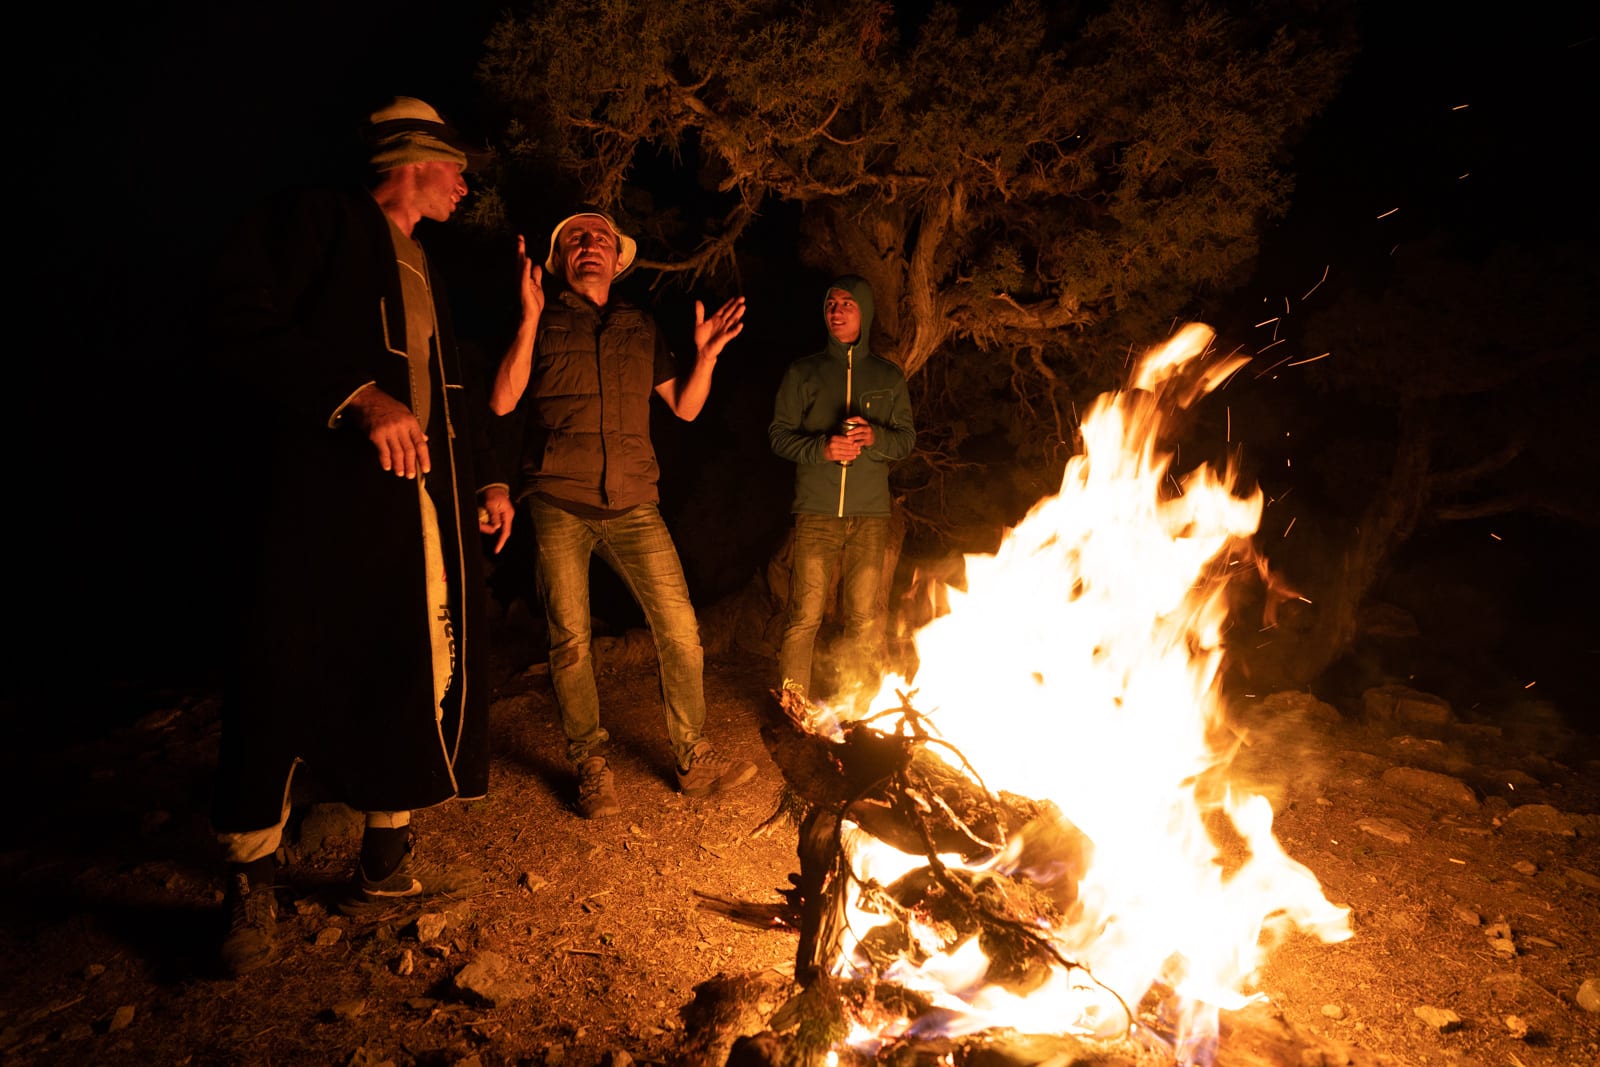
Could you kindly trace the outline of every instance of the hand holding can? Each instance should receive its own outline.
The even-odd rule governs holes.
[[[853,416],[844,421],[840,430],[840,436],[846,439],[847,443],[853,450],[851,454],[852,458],[839,461],[842,468],[851,466],[854,456],[859,455],[861,446],[857,439],[858,432],[865,425],[862,419]]]

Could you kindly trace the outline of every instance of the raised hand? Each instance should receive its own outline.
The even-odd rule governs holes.
[[[745,307],[745,297],[733,297],[708,319],[702,301],[695,301],[694,338],[698,359],[714,361],[728,342],[742,332]]]

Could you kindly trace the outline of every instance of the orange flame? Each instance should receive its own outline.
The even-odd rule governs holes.
[[[915,703],[935,730],[980,770],[989,788],[1049,801],[1093,842],[1092,860],[1078,883],[1076,900],[1058,927],[1045,932],[1066,965],[1024,996],[985,979],[989,963],[974,936],[948,951],[930,936],[927,962],[876,976],[932,996],[950,1033],[1004,1027],[1035,1034],[1119,1035],[1134,1023],[1129,1012],[1158,982],[1170,987],[1201,1027],[1214,1027],[1216,1009],[1243,1006],[1270,944],[1295,927],[1332,942],[1350,936],[1348,912],[1327,902],[1313,873],[1284,853],[1273,835],[1270,803],[1227,785],[1219,687],[1226,606],[1223,595],[1232,562],[1251,559],[1249,540],[1261,521],[1262,493],[1234,495],[1235,474],[1201,466],[1177,484],[1159,440],[1166,410],[1198,401],[1248,361],[1242,357],[1206,361],[1213,331],[1196,323],[1144,356],[1127,391],[1101,396],[1082,423],[1083,451],[1068,463],[1059,494],[1038,503],[992,556],[968,556],[965,590],[947,589],[949,611],[916,632]],[[856,829],[846,848],[859,881],[883,886],[928,861],[898,851]],[[858,976],[870,966],[856,951],[860,938],[886,918],[851,888],[849,936],[835,973]],[[873,713],[891,713],[911,689],[905,678],[890,676],[870,705]],[[1004,871],[1019,862],[1019,841],[985,868]],[[905,1020],[860,1037],[878,1043],[909,1024]]]

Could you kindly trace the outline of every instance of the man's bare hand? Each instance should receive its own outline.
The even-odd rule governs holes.
[[[403,478],[414,479],[418,473],[426,474],[431,471],[427,440],[416,417],[408,407],[374,385],[369,385],[355,394],[350,403],[377,452],[381,468]]]
[[[854,418],[848,423],[846,436],[861,449],[871,447],[875,442],[875,433],[872,424],[861,418]]]
[[[862,446],[850,436],[845,434],[836,434],[828,437],[824,452],[824,458],[831,461],[840,463],[851,462],[858,458],[862,450]]]
[[[486,535],[499,534],[492,550],[495,554],[499,553],[510,536],[515,512],[506,488],[496,486],[485,490],[483,508],[480,517],[480,532]]]
[[[694,340],[699,360],[715,361],[724,346],[742,331],[745,308],[745,297],[736,297],[731,299],[708,319],[702,301],[696,301],[695,306]]]

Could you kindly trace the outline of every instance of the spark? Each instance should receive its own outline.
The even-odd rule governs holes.
[[[1297,597],[1297,599],[1309,605],[1315,602],[1302,595]]]
[[[1312,357],[1292,363],[1287,365],[1291,367],[1299,366],[1325,358],[1331,354],[1331,352],[1325,352],[1317,356]]]
[[[1316,284],[1301,297],[1303,302],[1325,282],[1329,273],[1330,265],[1325,265],[1324,273]]]
[[[1256,375],[1256,379],[1258,380],[1294,357],[1291,355],[1285,357],[1277,363],[1270,366]]]
[[[1459,111],[1468,109],[1470,105],[1468,104],[1459,104],[1452,107],[1451,111]]]
[[[1231,406],[1225,407],[1226,421],[1226,426],[1225,441],[1231,444]]]
[[[1287,316],[1290,314],[1290,304],[1289,300],[1285,295],[1284,300],[1285,310],[1284,315]]]
[[[1381,219],[1397,213],[1399,209],[1395,207],[1375,217]]]
[[[1491,532],[1489,536],[1493,539],[1497,541],[1502,541],[1503,539],[1497,534]]]
[[[1274,324],[1280,321],[1280,317],[1274,317],[1255,324],[1255,328],[1259,328],[1268,325]]]
[[[1285,342],[1288,339],[1277,339],[1262,347],[1257,354],[1264,352],[1269,349]]]
[[[1449,862],[1459,865],[1466,865],[1466,861],[1452,857],[1449,857]]]
[[[1297,520],[1297,516],[1293,518],[1285,529],[1282,537],[1286,539],[1295,524]]]
[[[1399,245],[1397,244],[1392,246],[1389,254],[1392,257],[1394,253],[1398,249]]]
[[[1465,179],[1470,176],[1471,172],[1469,171],[1458,175],[1458,180]]]
[[[1524,686],[1525,690],[1533,688],[1537,683],[1536,681],[1533,681]]]

